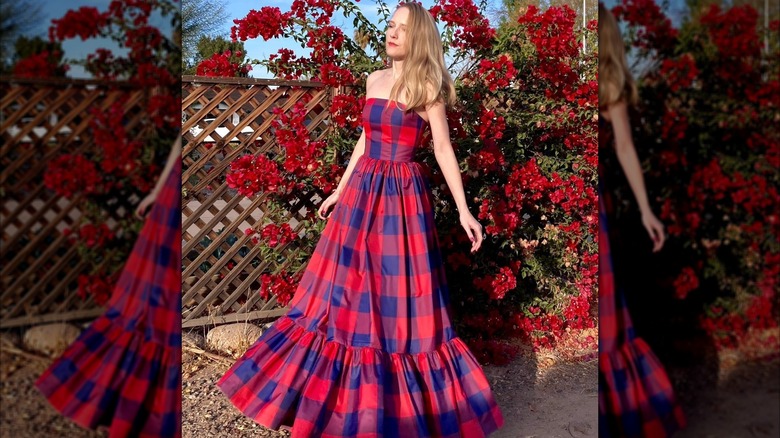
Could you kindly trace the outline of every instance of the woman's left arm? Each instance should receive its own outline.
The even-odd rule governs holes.
[[[472,243],[471,252],[477,251],[480,247],[483,240],[483,228],[469,211],[464,191],[462,179],[457,159],[450,140],[449,131],[444,102],[438,101],[427,106],[426,110],[429,120],[433,142],[434,154],[452,194],[459,213],[460,221]]]
[[[135,212],[137,217],[142,218],[145,214],[150,205],[154,203],[161,190],[172,170],[177,160],[181,160],[182,145],[181,140],[181,136],[176,138],[176,139],[170,151],[164,168],[153,189],[139,204]]]

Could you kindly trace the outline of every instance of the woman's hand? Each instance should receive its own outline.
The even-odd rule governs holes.
[[[322,219],[326,219],[326,215],[331,206],[335,205],[339,198],[340,194],[338,191],[334,191],[329,197],[324,200],[318,209],[318,216]]]
[[[156,200],[158,193],[153,190],[140,202],[135,211],[136,218],[143,219],[147,212],[149,208]]]
[[[483,229],[481,225],[473,216],[470,212],[466,211],[460,214],[460,221],[468,236],[472,243],[471,252],[474,253],[479,249],[484,238]]]
[[[665,239],[664,227],[662,222],[650,211],[642,212],[641,219],[643,224],[653,242],[653,252],[658,252],[663,246]]]

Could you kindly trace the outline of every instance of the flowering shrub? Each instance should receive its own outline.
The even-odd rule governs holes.
[[[780,216],[779,166],[780,138],[780,65],[777,41],[773,39],[767,51],[762,52],[762,39],[756,11],[749,6],[737,6],[724,10],[717,5],[708,6],[679,29],[672,29],[669,21],[653,2],[626,0],[612,11],[629,26],[628,41],[639,62],[650,67],[639,78],[642,118],[648,122],[634,123],[634,137],[643,156],[652,197],[656,199],[670,238],[661,271],[670,272],[670,278],[661,279],[660,285],[670,285],[676,298],[698,303],[701,325],[720,348],[738,346],[747,329],[778,327],[777,295],[780,254],[779,222]],[[777,20],[769,27],[777,29]]]
[[[19,61],[13,70],[26,76],[49,77],[67,69],[67,64],[80,64],[97,79],[108,81],[105,87],[127,90],[119,87],[118,80],[129,82],[133,89],[150,89],[150,97],[141,103],[145,116],[137,123],[127,123],[132,119],[138,119],[136,105],[128,103],[129,93],[108,105],[102,100],[86,109],[93,146],[83,151],[70,151],[63,148],[63,154],[50,160],[44,178],[45,186],[62,197],[83,197],[79,208],[83,215],[75,226],[78,232],[64,231],[89,267],[78,279],[79,295],[83,298],[91,297],[99,305],[107,300],[133,244],[141,224],[133,215],[134,205],[151,190],[180,127],[180,100],[178,47],[148,23],[152,15],[178,17],[178,4],[165,0],[111,1],[105,11],[86,6],[66,13],[62,18],[53,20],[49,30],[49,40],[54,46],[70,38],[89,39],[99,37],[110,38],[127,51],[123,57],[115,57],[110,50],[100,49],[80,60],[65,60],[60,53],[41,52]],[[109,218],[118,221],[116,230],[111,230],[108,225]]]
[[[49,51],[45,50],[22,59],[13,65],[13,75],[19,77],[27,78],[46,77],[51,77],[62,76],[70,68],[66,65],[62,64],[63,53],[58,50]]]
[[[489,236],[476,256],[469,253],[470,242],[461,226],[448,188],[430,147],[422,148],[418,159],[428,168],[434,190],[438,232],[447,261],[448,278],[457,328],[483,362],[505,363],[519,350],[505,341],[521,336],[536,347],[551,346],[569,330],[594,327],[593,307],[596,297],[597,254],[596,167],[598,159],[596,53],[582,53],[578,43],[583,31],[574,28],[575,13],[567,7],[542,10],[532,7],[512,26],[494,30],[471,0],[440,2],[429,11],[444,24],[443,38],[451,60],[466,66],[456,81],[458,104],[448,112],[452,143],[460,162],[467,197]],[[262,232],[244,231],[261,249],[263,260],[280,261],[262,276],[261,294],[288,302],[324,223],[315,219],[316,210],[312,208],[296,234],[287,229],[284,211],[296,194],[317,191],[326,197],[338,182],[360,132],[365,74],[385,66],[381,58],[366,51],[367,46],[383,54],[382,31],[364,18],[355,4],[345,0],[325,0],[321,2],[294,2],[290,12],[269,7],[234,22],[233,38],[289,36],[312,50],[311,55],[298,57],[289,49],[282,49],[261,62],[278,78],[291,79],[311,78],[345,90],[330,101],[331,124],[325,141],[313,141],[323,133],[309,132],[304,120],[306,100],[299,102],[287,113],[278,113],[273,129],[279,152],[237,158],[227,176],[228,184],[247,197],[262,193],[267,201]],[[360,44],[329,23],[336,11],[354,20]],[[593,48],[595,25],[592,21],[584,32]],[[379,9],[387,21],[390,11],[380,2]],[[273,21],[261,17],[282,17]]]
[[[202,76],[227,77],[233,77],[246,76],[251,69],[250,65],[240,63],[243,56],[242,52],[238,51],[232,54],[229,49],[221,53],[216,53],[210,58],[205,60],[198,65],[196,71],[197,75]]]

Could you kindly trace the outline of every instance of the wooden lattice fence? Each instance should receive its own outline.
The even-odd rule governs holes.
[[[314,82],[266,80],[241,78],[224,79],[183,76],[183,198],[182,204],[183,266],[183,328],[227,322],[275,318],[286,312],[273,299],[266,301],[259,296],[259,278],[267,264],[260,255],[259,246],[248,245],[249,238],[243,231],[263,220],[265,196],[248,199],[227,186],[225,179],[230,163],[236,158],[245,154],[278,153],[278,147],[269,129],[275,116],[272,111],[278,107],[286,111],[304,97],[308,97],[306,125],[316,139],[323,139],[328,133],[328,108],[334,91]],[[301,222],[307,209],[316,208],[320,200],[317,193],[301,193],[298,198],[287,210],[287,221],[294,230],[301,231]]]
[[[44,187],[44,175],[49,161],[65,153],[82,153],[95,147],[90,131],[90,108],[96,106],[107,109],[115,102],[125,99],[126,131],[142,137],[151,126],[143,122],[149,90],[134,90],[124,83],[68,79],[25,79],[0,77],[0,130],[3,139],[0,151],[2,210],[0,221],[3,230],[0,254],[2,265],[0,272],[0,327],[7,327],[94,317],[105,311],[90,299],[84,300],[77,295],[77,278],[89,266],[62,232],[77,223],[82,215],[83,199],[78,195],[69,200]],[[107,224],[114,232],[120,219],[131,213],[130,204],[105,212],[109,217]]]

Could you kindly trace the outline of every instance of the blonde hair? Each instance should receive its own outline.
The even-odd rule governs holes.
[[[628,68],[623,40],[616,20],[612,13],[599,1],[598,9],[599,69],[598,83],[599,87],[599,106],[604,107],[622,101],[632,105],[636,104],[638,99],[636,85]]]
[[[397,9],[403,7],[408,9],[409,13],[407,25],[407,42],[408,52],[402,68],[401,79],[395,83],[390,93],[390,100],[397,101],[398,95],[403,89],[407,98],[406,111],[423,107],[429,104],[441,100],[448,106],[453,106],[456,101],[456,93],[453,80],[446,68],[444,60],[442,40],[433,17],[420,3],[412,2],[399,4]],[[427,96],[427,85],[430,81],[434,88],[434,96]]]

